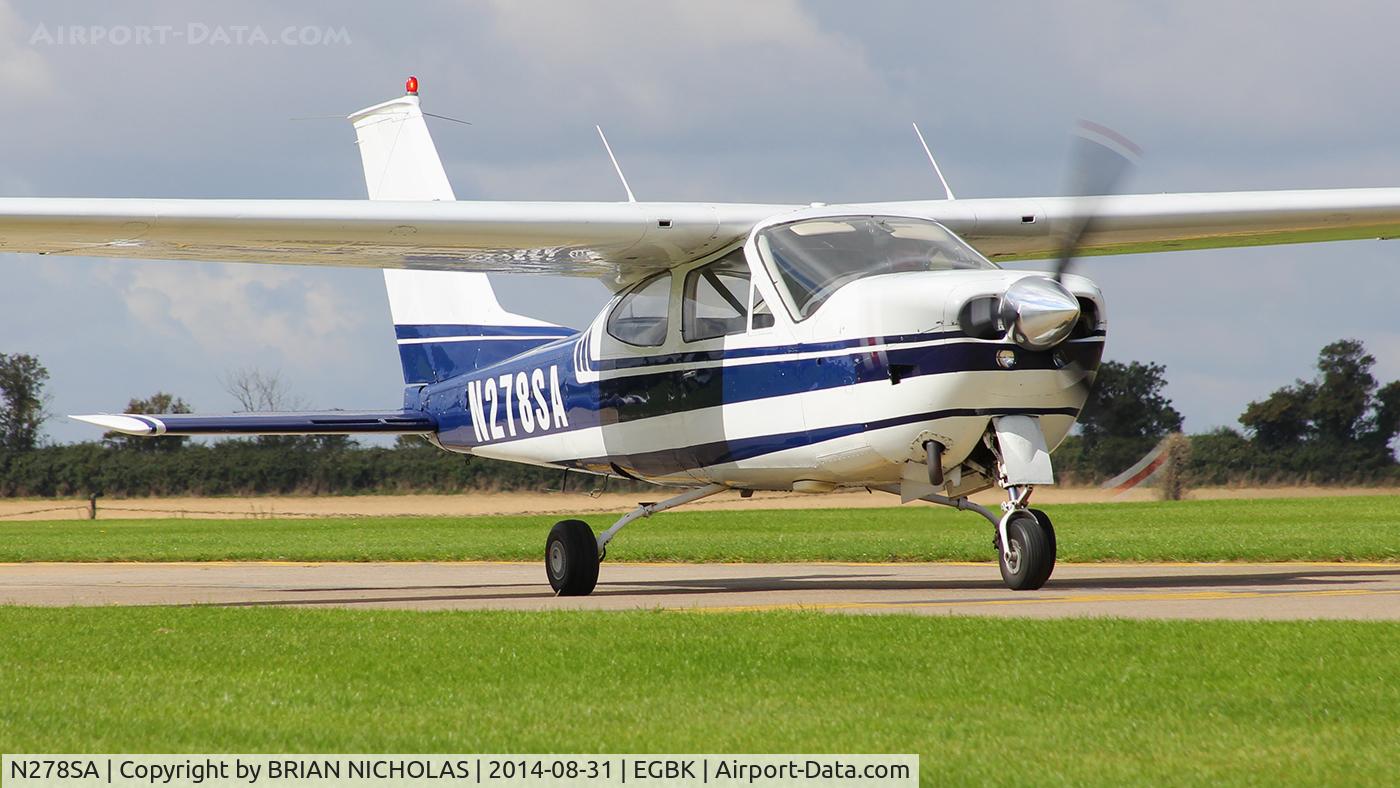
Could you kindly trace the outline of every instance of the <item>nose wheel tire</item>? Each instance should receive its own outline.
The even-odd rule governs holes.
[[[545,566],[550,585],[558,596],[582,596],[590,594],[595,588],[598,577],[600,557],[598,551],[596,538],[588,524],[579,520],[564,520],[555,524],[551,530],[547,540],[545,552]]]
[[[1051,557],[1051,563],[1046,575],[1047,581],[1054,567],[1054,559],[1057,553],[1057,547],[1056,536],[1053,525],[1049,517],[1043,510],[1035,509],[1028,509],[1029,513],[1034,516],[1045,533],[1049,548],[1049,553]]]
[[[1005,583],[1012,590],[1036,590],[1042,587],[1053,572],[1056,554],[1056,545],[1053,528],[1048,517],[1040,510],[1028,510],[1017,516],[1012,517],[1006,524],[1008,549],[999,551],[1000,570]]]

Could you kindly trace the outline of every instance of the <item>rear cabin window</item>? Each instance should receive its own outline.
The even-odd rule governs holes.
[[[616,339],[635,346],[659,346],[665,343],[668,327],[668,317],[671,283],[671,275],[667,273],[655,277],[636,287],[618,302],[609,316],[606,325],[607,332]]]

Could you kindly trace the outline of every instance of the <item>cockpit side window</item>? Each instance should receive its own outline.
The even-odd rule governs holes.
[[[684,339],[691,342],[745,332],[748,324],[750,288],[750,273],[741,249],[720,259],[690,271],[686,276],[683,289],[682,332]]]
[[[636,287],[617,302],[607,320],[606,329],[609,334],[619,340],[632,345],[650,347],[664,344],[667,336],[671,282],[671,274],[665,273],[655,277]]]

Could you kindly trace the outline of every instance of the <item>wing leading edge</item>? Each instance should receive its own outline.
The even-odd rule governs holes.
[[[245,413],[214,415],[182,414],[111,414],[77,415],[70,418],[122,433],[141,436],[182,436],[215,435],[227,436],[280,435],[429,434],[436,430],[436,421],[423,411],[336,411],[281,413]]]

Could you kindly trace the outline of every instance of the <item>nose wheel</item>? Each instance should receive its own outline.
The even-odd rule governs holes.
[[[592,592],[598,580],[600,557],[596,538],[587,523],[579,520],[564,520],[555,524],[551,530],[547,540],[545,552],[545,564],[550,585],[558,596],[584,596]]]
[[[1056,557],[1056,541],[1053,526],[1048,516],[1041,510],[1015,509],[1005,514],[999,526],[996,546],[999,554],[1000,571],[1006,585],[1013,590],[1037,590],[1047,582],[1054,569]]]

